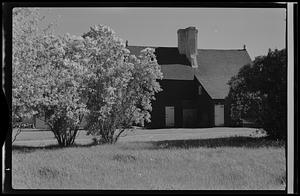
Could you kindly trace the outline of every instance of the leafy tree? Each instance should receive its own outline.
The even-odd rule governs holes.
[[[48,28],[40,30],[38,24],[42,20],[37,9],[20,8],[14,9],[13,20],[13,83],[12,87],[13,101],[12,115],[15,123],[25,117],[40,116],[46,116],[46,121],[60,145],[65,146],[73,144],[81,121],[84,115],[90,112],[87,116],[87,126],[89,134],[100,135],[102,140],[113,144],[123,132],[134,123],[143,124],[145,120],[150,121],[151,102],[154,98],[154,93],[161,90],[157,80],[163,76],[156,61],[153,49],[145,49],[138,58],[130,54],[123,43],[110,28],[103,26],[96,26],[83,36],[78,37],[67,35],[63,37],[54,36]]]
[[[21,9],[14,9],[13,28],[13,66],[12,77],[13,81],[12,88],[13,95],[12,104],[13,109],[12,112],[13,118],[16,122],[24,117],[41,116],[46,116],[46,122],[55,136],[60,146],[67,146],[73,144],[81,121],[84,114],[87,113],[86,106],[82,100],[83,78],[85,72],[84,63],[81,53],[80,46],[82,43],[82,38],[74,37],[67,35],[63,37],[56,37],[47,31],[40,32],[38,29],[39,15],[36,9],[19,8]]]
[[[38,28],[43,21],[44,17],[40,15],[39,10],[34,8],[14,8],[12,13],[13,17],[12,40],[12,114],[12,124],[13,128],[17,128],[16,133],[13,140],[14,141],[21,132],[22,128],[26,126],[26,123],[24,123],[24,119],[28,119],[37,113],[33,106],[35,101],[35,88],[33,76],[36,61],[37,55],[36,55],[39,50],[39,40],[42,36],[51,34],[53,29],[53,25],[51,24],[43,28]]]
[[[281,138],[285,138],[287,130],[287,74],[286,51],[285,49],[277,50],[271,51],[270,49],[266,56],[262,56],[256,57],[253,63],[242,67],[238,74],[229,80],[230,90],[228,98],[232,104],[231,105],[231,117],[236,121],[247,118],[254,120],[257,124],[265,129],[270,137]]]
[[[42,19],[37,9],[25,8],[13,8],[13,37],[12,45],[13,43],[12,53],[12,96],[13,96],[12,103],[12,116],[13,126],[21,126],[22,118],[29,117],[36,113],[31,106],[32,101],[33,103],[34,91],[33,93],[34,80],[32,79],[32,75],[35,65],[36,59],[36,55],[38,51],[38,40],[42,35],[41,31],[37,28]],[[45,34],[48,32],[44,30]]]
[[[80,48],[82,44],[82,38],[68,35],[60,38],[51,36],[45,37],[42,43],[41,53],[39,53],[39,62],[35,71],[35,82],[38,92],[35,98],[38,113],[46,116],[46,122],[55,136],[59,144],[63,146],[68,146],[73,144],[83,117],[87,112],[85,101],[82,99],[84,87],[83,84],[86,70]]]
[[[88,74],[86,74],[88,87],[86,91],[87,105],[89,112],[87,119],[87,129],[89,134],[101,137],[101,141],[107,143],[115,143],[123,132],[129,128],[133,123],[143,125],[145,121],[150,121],[151,102],[154,98],[155,93],[161,91],[160,85],[156,80],[162,78],[162,74],[158,65],[154,54],[154,50],[149,48],[142,51],[139,57],[131,55],[129,51],[124,44],[108,26],[97,25],[91,28],[89,32],[85,33],[83,36],[85,40],[85,56],[88,57],[87,62]]]

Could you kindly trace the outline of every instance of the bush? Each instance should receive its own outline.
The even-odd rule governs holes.
[[[238,121],[241,119],[254,119],[257,125],[265,129],[270,137],[281,139],[286,138],[287,130],[287,74],[286,51],[285,49],[281,50],[277,50],[271,51],[270,49],[266,56],[261,56],[257,57],[252,64],[243,66],[238,74],[229,80],[230,90],[228,99],[231,104],[231,116],[234,121]]]

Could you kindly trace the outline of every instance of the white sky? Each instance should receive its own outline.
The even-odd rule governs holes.
[[[57,21],[57,26],[56,30],[57,34],[63,34],[68,33],[76,35],[81,35],[89,30],[89,27],[98,24],[104,24],[109,26],[124,40],[128,40],[129,45],[177,47],[177,29],[191,26],[195,26],[198,30],[198,49],[241,49],[245,43],[248,52],[252,60],[257,56],[266,54],[269,48],[274,49],[281,49],[285,47],[285,8],[102,8],[98,8],[42,8],[41,13],[46,16],[46,22]]]

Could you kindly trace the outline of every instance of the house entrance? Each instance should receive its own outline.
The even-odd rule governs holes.
[[[183,127],[196,127],[197,125],[197,109],[183,109]]]
[[[215,126],[224,126],[224,105],[215,105],[214,114],[215,112]]]
[[[165,123],[166,127],[174,127],[175,123],[175,110],[174,106],[169,106],[165,107]]]

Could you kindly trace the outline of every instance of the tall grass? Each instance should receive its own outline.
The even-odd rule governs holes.
[[[264,189],[269,190],[285,190],[286,169],[285,150],[283,145],[271,145],[255,147],[219,145],[215,146],[197,146],[193,145],[189,146],[171,145],[167,143],[144,143],[120,143],[116,145],[103,145],[82,147],[56,148],[14,148],[12,156],[12,180],[13,188],[18,189],[123,189],[163,190],[165,189],[188,190],[196,189],[205,190],[221,190],[225,189],[252,190],[260,190]]]

